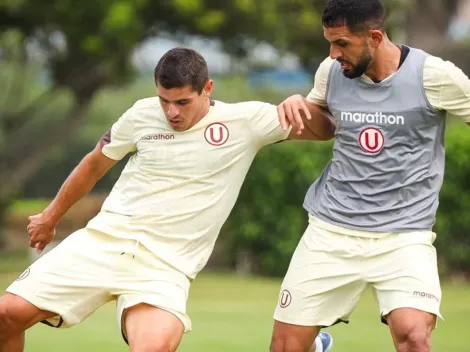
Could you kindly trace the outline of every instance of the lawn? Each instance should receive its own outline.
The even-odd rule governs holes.
[[[234,352],[268,351],[272,322],[272,315],[278,292],[279,280],[256,278],[240,278],[230,274],[204,273],[197,278],[190,292],[189,311],[193,321],[193,331],[185,336],[179,352],[198,351],[211,352],[215,351]],[[83,352],[112,352],[126,351],[127,349],[119,334],[115,317],[114,304],[108,304],[81,325],[67,330],[57,330],[40,325],[33,328],[27,334],[27,352]],[[377,308],[371,293],[368,290],[361,300],[353,316],[349,325],[336,326],[329,329],[335,339],[335,351],[353,352],[394,351],[388,333],[387,327],[379,323]],[[468,320],[470,316],[470,285],[461,284],[456,285],[444,284],[444,300],[442,310],[446,322],[440,322],[433,339],[433,352],[470,352],[470,336]],[[17,274],[2,273],[0,277],[0,287],[5,287]]]

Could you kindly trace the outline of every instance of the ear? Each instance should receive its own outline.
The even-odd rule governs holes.
[[[212,92],[213,88],[213,80],[209,79],[204,87],[203,92],[205,95],[210,96]]]
[[[384,39],[384,34],[379,30],[370,30],[369,33],[370,42],[372,46],[372,47],[376,48],[380,46]]]

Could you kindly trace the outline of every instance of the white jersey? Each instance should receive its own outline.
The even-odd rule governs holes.
[[[258,150],[264,146],[287,138],[289,131],[283,131],[279,122],[276,106],[258,101],[229,104],[218,101],[212,103],[207,115],[188,131],[175,132],[169,125],[157,98],[148,98],[139,101],[122,116],[102,139],[102,152],[109,158],[119,160],[129,153],[133,153],[117,182],[103,205],[101,212],[88,223],[87,227],[118,237],[136,240],[160,258],[192,278],[204,267],[210,256],[220,230],[236,202],[240,189],[251,164]]]

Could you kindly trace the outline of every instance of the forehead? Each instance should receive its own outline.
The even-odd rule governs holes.
[[[192,89],[191,85],[186,85],[182,87],[179,87],[168,89],[165,88],[158,83],[157,84],[158,95],[163,98],[169,101],[173,101],[182,100],[193,98],[198,95],[197,92]]]
[[[357,40],[361,38],[361,34],[357,33],[352,34],[348,27],[344,26],[341,27],[323,27],[324,36],[326,40],[330,42],[334,42],[338,40],[344,40],[353,41]]]

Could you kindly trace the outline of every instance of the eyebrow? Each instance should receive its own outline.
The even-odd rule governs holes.
[[[178,103],[190,101],[193,98],[185,98],[177,100],[174,102]],[[166,99],[159,95],[157,96],[162,100],[166,102],[170,102],[170,101]]]
[[[340,38],[342,39],[338,39],[336,40],[331,42],[331,43],[338,44],[341,42],[346,43],[350,43],[350,41],[346,39]]]

